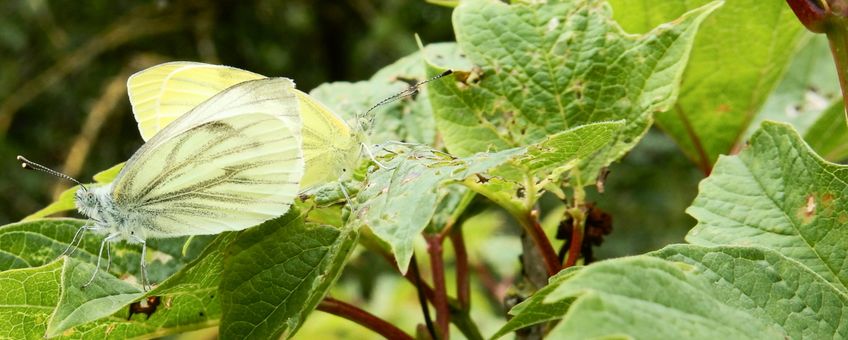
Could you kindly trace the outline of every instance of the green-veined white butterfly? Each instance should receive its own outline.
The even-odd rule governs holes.
[[[265,76],[233,67],[192,62],[178,61],[157,65],[141,71],[130,77],[128,81],[128,92],[140,133],[145,140],[161,129],[169,125],[172,121],[198,104],[222,90],[245,81],[265,78]],[[302,141],[305,166],[305,173],[301,183],[301,192],[329,182],[340,180],[355,165],[363,149],[373,158],[369,148],[363,143],[372,124],[373,116],[368,114],[378,106],[415,93],[420,85],[440,77],[448,75],[449,71],[435,78],[415,84],[404,91],[378,103],[360,117],[356,124],[349,125],[335,113],[309,95],[296,89],[293,90],[298,101],[302,126]]]
[[[265,78],[241,83],[216,94],[173,121],[150,138],[128,161],[112,183],[105,186],[89,188],[81,185],[75,196],[77,209],[91,220],[78,233],[88,230],[105,234],[99,253],[97,268],[105,245],[109,242],[123,240],[142,244],[142,284],[146,287],[145,259],[147,239],[191,235],[213,234],[245,229],[284,214],[297,196],[304,168],[300,129],[301,123],[292,80],[284,78]],[[66,178],[70,178],[18,156],[25,166]],[[95,272],[87,286],[97,276]]]

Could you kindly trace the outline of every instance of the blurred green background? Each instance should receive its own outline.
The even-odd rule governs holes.
[[[8,0],[0,2],[0,137],[3,141],[0,147],[0,223],[16,221],[44,206],[64,183],[44,175],[22,171],[14,156],[18,154],[86,181],[97,172],[127,159],[141,144],[125,91],[125,79],[134,72],[165,61],[186,60],[229,65],[268,75],[286,76],[295,80],[299,88],[307,91],[325,82],[364,80],[380,68],[417,49],[414,34],[419,34],[424,42],[453,41],[449,9],[427,4],[422,1],[279,1],[265,0],[243,1],[74,1]]]
[[[449,9],[418,1],[311,1],[303,0],[281,1],[262,0],[246,1],[86,1],[7,0],[0,3],[0,205],[0,224],[12,223],[48,204],[68,183],[45,175],[21,170],[15,156],[19,154],[85,181],[97,172],[125,160],[142,144],[126,96],[125,81],[131,73],[165,61],[186,60],[230,65],[263,74],[292,77],[305,92],[325,82],[365,80],[382,67],[416,50],[415,32],[427,43],[453,40]],[[613,232],[595,253],[599,259],[640,253],[679,241],[695,221],[683,213],[694,197],[701,174],[662,133],[652,130],[633,152],[612,167],[604,195],[590,190],[590,197],[598,202],[598,207],[613,215]],[[473,268],[474,318],[488,335],[501,325],[504,311],[500,300],[518,271],[520,246],[517,229],[501,211],[486,209],[464,225]],[[422,319],[414,288],[379,258],[365,253],[354,256],[333,296],[363,307],[411,332]],[[320,334],[341,337],[375,336],[360,327],[323,313],[314,313],[298,337]],[[547,228],[552,235],[561,212],[553,207]],[[425,258],[420,259],[424,277],[428,276]]]

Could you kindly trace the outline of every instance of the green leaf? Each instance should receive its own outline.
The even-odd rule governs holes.
[[[46,337],[53,337],[59,335],[65,330],[111,315],[124,307],[143,294],[140,289],[131,284],[100,271],[88,287],[82,288],[90,279],[95,269],[94,265],[71,258],[62,261],[65,265],[62,272],[61,293],[57,306],[47,325]]]
[[[75,194],[79,187],[80,186],[74,186],[63,191],[56,200],[43,208],[27,216],[21,220],[23,222],[30,221],[46,217],[60,212],[76,210],[75,201]]]
[[[139,273],[140,246],[123,243],[114,243],[111,247],[113,256],[109,272],[127,280],[120,280],[101,271],[91,286],[84,289],[79,289],[91,276],[101,243],[102,237],[88,233],[84,234],[80,243],[75,247],[70,260],[53,261],[65,251],[74,235],[86,221],[72,219],[45,219],[29,222],[21,222],[0,227],[0,276],[33,267],[64,263],[59,279],[43,276],[37,276],[41,281],[29,279],[27,284],[37,287],[48,285],[57,292],[49,311],[56,307],[56,314],[51,318],[39,318],[39,330],[33,334],[44,335],[50,320],[50,335],[68,335],[74,337],[101,337],[110,333],[130,335],[137,335],[158,332],[171,333],[188,328],[205,327],[220,317],[220,307],[216,316],[206,310],[207,291],[203,291],[204,280],[215,279],[215,272],[207,261],[221,261],[208,253],[215,252],[207,248],[203,261],[185,264],[195,258],[202,249],[196,249],[209,244],[208,237],[196,237],[187,256],[182,257],[179,250],[185,238],[149,241],[148,252],[155,260],[148,263],[151,278],[164,278],[183,268],[146,296],[161,296],[167,307],[161,307],[152,320],[163,321],[158,324],[127,323],[126,310],[133,297],[141,295],[133,282]],[[198,322],[198,313],[210,313],[212,318],[203,317]],[[217,290],[217,280],[211,283],[212,291]],[[168,311],[172,308],[180,310],[178,315]],[[8,328],[0,328],[0,333],[12,330]],[[107,260],[104,253],[103,266]],[[182,305],[174,307],[179,300]],[[182,297],[190,293],[196,295]]]
[[[295,333],[307,316],[325,296],[330,286],[338,276],[356,242],[357,234],[353,228],[341,229],[330,226],[305,223],[299,212],[292,210],[287,215],[247,230],[240,234],[227,250],[227,256],[224,262],[224,272],[219,290],[224,311],[221,322],[220,333],[222,337],[235,338],[272,338],[289,337]]]
[[[848,295],[799,262],[770,249],[737,246],[707,247],[692,245],[673,245],[648,255],[600,262],[577,270],[564,271],[551,279],[551,283],[510,312],[517,315],[495,335],[500,336],[524,326],[561,319],[547,336],[558,339],[615,337],[638,338],[751,339],[798,338],[843,338],[848,330],[843,327],[848,321]]]
[[[822,131],[809,131],[812,124],[837,123],[830,120],[827,114],[822,114],[827,110],[831,103],[841,102],[841,94],[827,39],[824,35],[817,35],[808,39],[800,48],[798,52],[793,58],[788,70],[778,86],[766,101],[758,115],[748,129],[747,138],[757,130],[761,122],[765,120],[784,121],[790,123],[803,135],[814,138],[820,138],[815,134]],[[839,125],[844,126],[845,119],[843,114]],[[824,155],[822,150],[815,149]],[[811,140],[805,138],[810,144]]]
[[[145,337],[146,338],[157,337],[218,325],[222,314],[221,304],[217,292],[223,273],[225,250],[234,239],[237,233],[229,232],[218,235],[195,261],[191,262],[161,284],[145,294],[141,299],[153,296],[159,297],[161,302],[157,309],[148,317],[141,315],[135,315],[128,321],[128,305],[123,306],[121,310],[107,318],[75,327],[72,331],[66,331],[65,334],[75,338],[88,339]]]
[[[775,250],[800,262],[832,283],[843,292],[848,292],[848,262],[844,261],[848,239],[848,229],[843,227],[848,220],[848,212],[841,198],[848,189],[848,167],[827,162],[815,154],[788,124],[765,122],[750,140],[750,147],[742,151],[738,156],[720,157],[710,177],[701,182],[698,195],[687,212],[699,222],[686,237],[687,242],[702,245],[754,245]]]
[[[465,1],[455,9],[453,19],[458,45],[480,69],[462,70],[453,82],[434,82],[429,89],[439,128],[449,152],[464,156],[483,151],[498,150],[531,144],[567,128],[600,121],[626,119],[626,125],[619,133],[614,144],[600,151],[584,165],[587,182],[593,181],[598,169],[621,157],[635,144],[652,123],[652,112],[668,108],[675,100],[679,81],[698,25],[718,4],[712,4],[690,12],[680,19],[641,36],[626,35],[611,19],[608,6],[602,1],[561,1],[506,4],[492,0]],[[427,60],[433,65],[439,65],[437,60]],[[434,66],[431,75],[441,67]]]
[[[735,146],[782,76],[804,35],[803,28],[787,5],[781,1],[736,0],[729,1],[706,20],[698,32],[683,79],[678,100],[672,110],[665,110],[656,116],[657,123],[680,145],[681,149],[703,169],[709,169],[719,155],[727,153]],[[708,0],[678,0],[664,1],[658,7],[656,1],[612,0],[617,19],[628,29],[639,31],[673,18],[683,11],[696,8]]]
[[[22,222],[43,218],[60,212],[75,210],[76,208],[74,195],[79,188],[78,184],[64,191],[59,195],[58,199],[40,210],[25,217]],[[125,163],[120,163],[106,170],[100,172],[94,175],[95,183],[102,184],[111,182],[115,178],[122,168]]]
[[[508,313],[514,316],[500,329],[495,334],[491,336],[491,339],[496,339],[522,328],[548,321],[558,320],[567,312],[568,308],[573,300],[569,299],[564,299],[550,303],[545,303],[545,300],[548,295],[557,289],[560,284],[580,270],[583,267],[572,267],[562,271],[549,279],[549,283],[536,292],[526,300],[513,307]]]
[[[352,83],[348,82],[336,82],[323,84],[309,93],[350,122],[355,122],[355,117],[364,113],[370,108],[382,100],[400,92],[413,83],[426,79],[422,55],[454,65],[468,65],[455,43],[439,43],[429,45],[421,51],[413,53],[378,71],[369,80]],[[376,108],[375,127],[368,141],[374,143],[382,143],[388,140],[428,144],[433,144],[436,140],[436,128],[427,93],[427,85],[420,89],[424,94],[405,99]]]
[[[82,226],[87,222],[83,220],[62,218],[60,219],[42,219],[0,226],[0,271],[10,269],[40,266],[56,259],[68,250],[72,256],[86,263],[96,263],[103,236],[88,232],[83,233],[78,244],[71,246],[71,241]],[[201,236],[195,238],[188,254],[183,257],[181,249],[186,237],[159,240],[153,239],[148,241],[148,253],[154,260],[148,263],[151,282],[159,282],[175,272],[181,267],[196,257],[211,240],[210,236]],[[141,245],[119,242],[112,244],[112,263],[109,271],[116,276],[125,275],[135,277],[139,274]],[[104,261],[106,255],[104,249]]]
[[[365,188],[357,196],[357,204],[355,208],[358,222],[368,226],[374,234],[390,246],[401,271],[405,272],[413,253],[413,244],[416,237],[424,230],[434,215],[440,198],[446,194],[442,186],[451,182],[459,181],[476,173],[480,173],[505,162],[515,155],[523,153],[525,149],[513,149],[491,154],[483,153],[464,159],[455,159],[451,156],[421,147],[395,157],[383,168],[377,170],[368,176]]]
[[[436,211],[439,199],[446,196],[444,185],[461,181],[471,176],[489,171],[498,178],[489,179],[485,184],[471,186],[472,190],[485,195],[509,209],[513,205],[508,198],[501,202],[497,196],[504,192],[496,183],[515,188],[515,181],[524,181],[527,176],[543,175],[555,169],[563,171],[609,143],[615,134],[622,126],[622,122],[606,122],[586,125],[558,133],[526,148],[516,148],[494,153],[481,153],[461,159],[424,147],[410,148],[392,159],[386,166],[375,171],[367,177],[366,187],[357,195],[357,221],[366,225],[381,239],[389,244],[401,270],[405,272],[411,258],[414,240],[430,222]],[[510,197],[516,190],[509,189],[506,195]]]
[[[646,256],[638,256],[599,262],[584,268],[557,286],[543,301],[547,304],[573,299],[567,313],[548,335],[552,339],[618,338],[685,339],[771,339],[784,338],[778,329],[741,310],[726,304],[712,296],[709,288],[710,282],[700,277],[692,266],[674,263]]]
[[[708,283],[705,287],[712,297],[727,305],[745,311],[769,324],[780,326],[788,339],[808,338],[846,338],[848,331],[844,326],[848,321],[848,297],[836,287],[808,268],[796,261],[772,250],[743,247],[725,247],[711,248],[689,245],[674,245],[650,254],[658,257],[694,266],[698,277]]]
[[[59,298],[59,287],[61,279],[64,259],[42,266],[30,268],[9,270],[0,272],[0,338],[13,339],[32,339],[41,337],[45,333],[47,322]]]

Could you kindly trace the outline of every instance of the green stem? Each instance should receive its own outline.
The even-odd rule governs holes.
[[[845,21],[839,20],[840,21],[828,25],[827,34],[834,60],[836,65],[838,77],[842,91],[843,97],[843,101],[846,111],[846,122],[848,122],[848,26]]]

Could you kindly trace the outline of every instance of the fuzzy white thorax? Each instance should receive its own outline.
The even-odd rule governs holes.
[[[99,233],[110,234],[118,233],[121,235],[113,240],[117,241],[121,239],[133,242],[147,239],[142,226],[142,217],[117,204],[111,195],[112,191],[112,184],[104,186],[91,188],[89,190],[81,189],[76,192],[75,197],[75,203],[79,212],[92,220],[94,225],[91,229]]]

